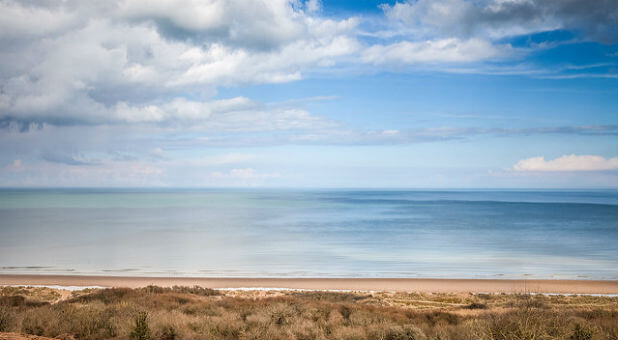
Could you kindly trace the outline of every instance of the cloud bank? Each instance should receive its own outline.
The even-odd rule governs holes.
[[[554,172],[568,172],[591,171],[597,171],[618,170],[618,157],[606,158],[600,156],[588,155],[578,155],[573,154],[569,155],[565,155],[552,160],[547,160],[543,157],[534,157],[518,161],[513,168],[515,171]]]
[[[25,130],[32,125],[59,125],[146,124],[179,122],[202,123],[219,113],[239,115],[242,110],[255,111],[255,104],[244,98],[233,98],[223,101],[210,99],[220,87],[287,82],[300,79],[305,71],[320,67],[332,66],[341,58],[356,52],[360,45],[352,33],[358,23],[354,18],[330,19],[306,14],[304,6],[294,7],[289,1],[145,1],[34,3],[0,1],[0,107],[0,125],[18,124]],[[271,121],[298,117],[301,125],[307,114],[297,112],[261,112],[261,116]],[[223,124],[215,119],[214,126]]]
[[[321,14],[319,1],[257,0],[154,1],[126,0],[103,2],[64,1],[60,2],[25,2],[2,0],[0,7],[0,126],[18,125],[22,130],[41,125],[163,124],[187,122],[205,125],[216,113],[239,112],[238,108],[247,98],[232,98],[225,102],[212,99],[220,88],[296,81],[317,70],[332,69],[344,64],[362,68],[368,65],[389,68],[402,65],[431,65],[433,70],[455,72],[463,66],[510,58],[526,52],[500,40],[507,36],[553,29],[580,29],[586,38],[609,41],[616,38],[616,7],[613,1],[596,1],[594,6],[583,0],[553,1],[490,0],[479,2],[450,0],[399,2],[392,6],[383,5],[384,16],[378,26],[383,28],[378,39],[365,40],[367,21],[362,16],[328,17]],[[272,122],[283,115],[293,117],[295,113],[261,112]],[[307,114],[300,114],[301,125]]]

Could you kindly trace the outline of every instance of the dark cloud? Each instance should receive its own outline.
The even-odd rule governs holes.
[[[43,128],[43,124],[38,122],[31,121],[18,119],[12,117],[9,116],[5,117],[0,117],[0,130],[6,130],[11,131],[16,130],[20,132],[27,132],[34,129],[39,129]]]
[[[400,3],[390,6],[383,6],[387,16],[410,25],[429,25],[442,34],[453,36],[474,36],[479,35],[502,36],[515,35],[523,33],[533,33],[547,30],[562,29],[579,32],[587,38],[606,43],[613,43],[618,41],[618,3],[614,0],[541,0],[519,1],[498,1],[494,0],[477,2],[461,0],[420,0]]]
[[[554,16],[562,20],[564,24],[565,30],[571,28],[576,30],[580,30],[589,36],[605,43],[613,43],[618,41],[618,2],[614,0],[538,0],[535,4],[545,13],[545,17]]]

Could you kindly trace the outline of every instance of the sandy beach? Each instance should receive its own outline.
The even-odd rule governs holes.
[[[121,287],[135,288],[150,285],[166,287],[177,285],[182,286],[192,286],[196,285],[207,288],[244,288],[334,290],[374,291],[411,291],[431,293],[460,293],[464,292],[481,293],[545,293],[568,294],[618,294],[618,281],[584,280],[496,280],[474,279],[418,279],[396,278],[203,278],[104,276],[27,275],[16,275],[0,274],[0,285],[38,285]]]

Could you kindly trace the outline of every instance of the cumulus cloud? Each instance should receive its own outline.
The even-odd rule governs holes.
[[[480,1],[458,0],[419,0],[398,2],[393,5],[383,5],[384,12],[389,19],[407,26],[417,34],[459,36],[459,37],[484,36],[495,38],[558,29],[564,29],[580,31],[588,38],[606,42],[614,42],[618,37],[616,28],[618,17],[618,7],[613,0],[600,0],[593,3],[583,0],[496,0]]]
[[[229,0],[211,0],[207,1],[175,0],[150,1],[145,0],[133,0],[129,1],[121,1],[118,7],[118,15],[126,18],[154,23],[161,34],[174,39],[189,39],[203,41],[218,41],[235,46],[250,47],[260,49],[275,48],[298,38],[298,36],[306,32],[306,27],[302,13],[294,10],[287,0],[257,0],[253,1]],[[310,5],[308,9],[313,9],[315,5]]]
[[[391,5],[385,4],[380,5],[386,17],[387,29],[369,35],[382,38],[390,43],[377,43],[363,51],[362,60],[377,65],[393,66],[427,64],[441,64],[439,70],[449,72],[506,74],[557,73],[546,70],[535,70],[528,65],[525,70],[515,70],[493,65],[487,62],[504,60],[510,58],[517,59],[537,49],[549,48],[544,43],[526,48],[522,47],[516,48],[505,42],[510,38],[523,35],[562,29],[577,33],[585,40],[592,40],[610,44],[618,41],[618,8],[612,0],[595,1],[594,5],[584,0],[490,0],[484,1],[462,0],[405,0]],[[471,64],[477,63],[484,66],[479,67],[453,68],[452,63]],[[579,74],[580,77],[594,77],[594,74]]]
[[[246,97],[236,89],[251,85],[293,82],[320,71],[360,72],[410,67],[452,72],[523,74],[516,64],[511,70],[493,62],[522,57],[526,52],[506,44],[504,37],[556,28],[576,29],[586,38],[609,42],[615,35],[616,6],[609,0],[598,0],[593,7],[583,0],[489,0],[485,1],[439,0],[404,1],[382,6],[385,16],[375,17],[326,15],[321,0],[204,0],[32,1],[0,0],[0,129],[0,144],[7,145],[0,153],[4,171],[21,178],[5,179],[4,184],[104,185],[110,183],[137,185],[171,182],[193,185],[201,180],[213,185],[238,181],[252,183],[278,176],[277,172],[258,172],[252,155],[233,152],[204,158],[203,147],[214,147],[298,144],[347,145],[405,144],[462,139],[478,136],[553,134],[604,136],[618,134],[616,126],[576,126],[518,129],[451,127],[418,128],[401,126],[379,129],[350,127],[309,111],[306,100],[289,99],[283,102],[265,102]],[[199,169],[183,182],[187,168]],[[227,98],[225,88],[235,88]]]
[[[286,105],[268,104],[252,101],[245,97],[236,97],[228,99],[208,101],[196,101],[180,97],[161,103],[134,104],[124,101],[120,101],[109,107],[91,102],[90,111],[86,113],[78,108],[69,108],[61,114],[49,114],[42,112],[25,111],[18,114],[5,113],[4,118],[0,112],[0,122],[7,126],[17,124],[23,130],[33,126],[52,125],[61,126],[84,125],[109,125],[144,124],[169,128],[199,129],[205,131],[254,131],[277,130],[310,129],[332,127],[337,124],[322,117],[314,115],[303,109],[286,107]]]
[[[433,70],[453,71],[443,64],[472,64],[509,58],[517,54],[515,49],[496,40],[503,36],[555,28],[580,29],[595,37],[611,36],[615,29],[616,7],[611,0],[599,0],[592,6],[581,0],[553,1],[513,0],[494,0],[479,2],[459,0],[422,0],[383,5],[387,23],[379,23],[391,28],[387,38],[368,41],[361,38],[365,19],[355,16],[335,18],[321,15],[321,1],[261,0],[152,1],[142,0],[125,0],[106,2],[62,1],[24,2],[5,0],[0,4],[0,126],[18,125],[22,130],[45,125],[166,124],[206,126],[226,125],[218,119],[227,113],[225,103],[212,98],[221,87],[297,81],[313,71],[345,64],[381,66],[387,68],[394,65],[431,65]],[[260,124],[272,128],[302,126],[322,121],[294,107],[286,112],[258,110],[260,119],[276,122],[283,116],[286,124]],[[257,109],[239,110],[238,105],[254,106],[247,98],[234,98],[229,104],[230,115],[252,127],[256,126],[250,118]]]
[[[225,103],[208,99],[222,86],[287,82],[300,79],[308,69],[333,66],[339,59],[356,52],[361,46],[353,35],[358,22],[355,18],[329,19],[309,14],[317,3],[298,8],[288,1],[233,1],[213,0],[201,2],[189,1],[143,1],[136,0],[104,3],[68,2],[56,3],[0,2],[0,89],[0,125],[19,124],[24,130],[33,124],[64,125],[136,124],[175,121],[202,121],[216,111],[225,111]],[[230,110],[237,113],[240,103],[232,102]],[[202,100],[182,99],[188,93]]]
[[[522,160],[516,163],[513,168],[516,171],[554,172],[564,172],[593,171],[618,170],[618,157],[606,158],[600,156],[588,155],[578,155],[572,154],[570,155],[565,155],[552,160],[547,160],[543,157],[534,157]]]

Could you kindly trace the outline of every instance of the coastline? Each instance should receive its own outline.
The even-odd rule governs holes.
[[[100,276],[11,274],[0,274],[0,285],[40,285],[93,287],[91,286],[136,288],[152,285],[166,287],[175,286],[198,286],[215,289],[267,289],[358,291],[384,291],[436,293],[535,293],[558,294],[595,294],[614,295],[618,294],[618,280],[537,280],[481,279],[447,279],[415,278],[246,278],[162,277],[108,276]]]

